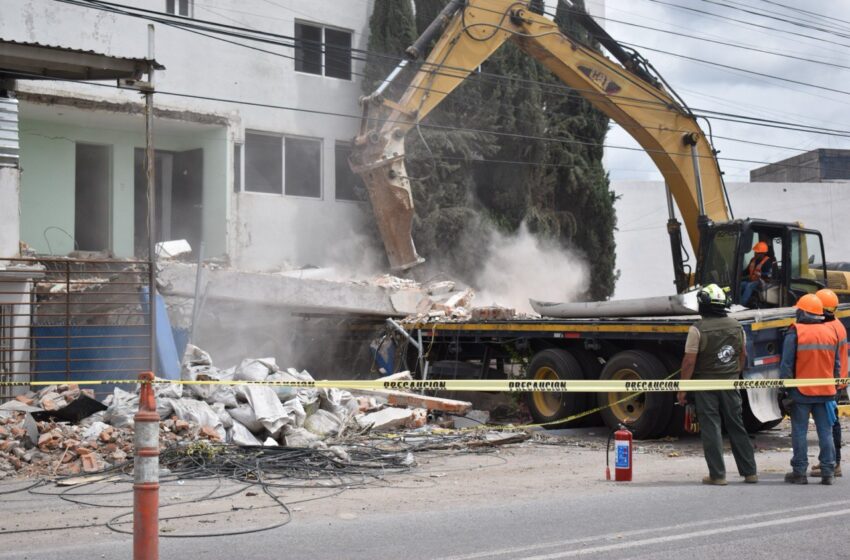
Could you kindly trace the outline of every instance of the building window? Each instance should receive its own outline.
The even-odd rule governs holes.
[[[186,17],[193,17],[193,0],[166,0],[166,13]]]
[[[285,193],[289,195],[321,198],[321,140],[286,137],[285,142]]]
[[[335,196],[336,200],[354,201],[362,201],[366,199],[365,186],[360,176],[353,172],[348,162],[349,157],[351,153],[351,145],[347,143],[337,143],[335,147]]]
[[[332,77],[351,81],[352,68],[351,39],[351,32],[312,24],[295,22],[295,67],[296,71]]]
[[[245,166],[245,191],[282,194],[283,168],[282,138],[278,136],[246,133]]]
[[[243,153],[243,144],[239,143],[234,143],[233,160],[233,188],[234,192],[238,193],[242,191],[243,175],[242,157]]]
[[[286,137],[257,133],[246,133],[244,153],[244,190],[251,192],[256,192],[320,198],[322,189],[321,158],[322,143],[320,139]]]

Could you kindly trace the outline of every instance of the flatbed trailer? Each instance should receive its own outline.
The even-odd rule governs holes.
[[[700,317],[696,315],[647,317],[497,320],[483,321],[403,321],[401,326],[415,343],[409,347],[419,377],[431,379],[498,379],[513,375],[518,365],[528,379],[547,380],[613,379],[618,380],[656,380],[678,378],[688,329]],[[598,407],[603,408],[591,417],[613,428],[622,423],[628,424],[637,438],[651,438],[681,433],[683,425],[683,409],[675,406],[676,393],[563,393],[534,392],[524,396],[535,421],[555,426],[561,420]],[[784,334],[794,320],[795,308],[745,310],[730,313],[743,327],[746,333],[747,367],[741,376],[746,379],[778,378]],[[750,432],[778,425],[783,415],[775,389],[748,389],[744,395],[744,419]],[[836,315],[850,331],[850,304],[841,304]]]

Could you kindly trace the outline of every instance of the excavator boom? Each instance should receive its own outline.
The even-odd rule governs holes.
[[[451,0],[437,19],[407,52],[408,56],[374,94],[363,99],[363,119],[352,160],[352,168],[364,179],[392,268],[398,270],[410,268],[423,260],[417,253],[411,237],[413,206],[410,181],[404,166],[404,137],[505,42],[510,41],[549,69],[571,88],[629,132],[653,160],[663,176],[680,211],[693,247],[699,247],[700,225],[708,220],[725,221],[731,217],[719,167],[712,147],[692,113],[669,92],[661,84],[637,58],[629,54],[586,15],[579,20],[621,63],[613,61],[573,38],[564,35],[554,22],[529,10],[526,2],[511,0]],[[397,101],[386,99],[383,94],[391,81],[436,37],[440,37]]]

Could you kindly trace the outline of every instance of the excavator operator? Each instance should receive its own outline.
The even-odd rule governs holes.
[[[740,284],[741,294],[740,304],[751,308],[750,301],[758,288],[763,286],[771,281],[775,262],[773,258],[768,255],[769,250],[767,243],[763,241],[759,241],[752,247],[755,253],[744,272],[744,278]]]

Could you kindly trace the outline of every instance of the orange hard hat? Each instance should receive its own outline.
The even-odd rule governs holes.
[[[753,248],[754,252],[759,253],[767,253],[768,251],[768,246],[765,242],[761,241],[759,241],[759,242],[755,244]]]
[[[823,315],[823,305],[820,299],[814,294],[806,294],[798,299],[795,306],[796,308],[815,315]]]
[[[824,309],[828,311],[833,312],[837,308],[839,301],[837,295],[832,290],[824,288],[818,291],[815,295],[819,298],[822,303]]]

